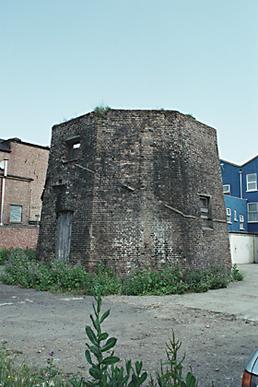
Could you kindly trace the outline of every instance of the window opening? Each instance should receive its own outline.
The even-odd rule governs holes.
[[[246,177],[247,187],[247,191],[256,191],[257,189],[257,174],[255,173],[251,173],[253,174],[247,174]]]
[[[11,204],[10,207],[10,223],[21,223],[22,221],[22,207],[21,205],[17,205]]]
[[[211,200],[210,196],[206,195],[199,195],[200,203],[200,216],[202,220],[202,228],[205,229],[211,229],[213,228],[212,223],[212,215]]]
[[[231,220],[231,208],[226,208],[226,213],[227,223],[231,224],[232,223]]]
[[[244,216],[243,215],[239,215],[240,229],[240,230],[244,230]]]
[[[230,184],[224,184],[223,187],[223,193],[226,194],[230,194],[231,190]]]
[[[247,204],[248,212],[248,222],[251,223],[258,222],[258,204],[257,202],[255,203],[249,203]]]
[[[79,136],[75,136],[66,140],[66,159],[72,161],[70,160],[75,160],[79,158],[80,155],[79,155],[81,144],[80,138]]]

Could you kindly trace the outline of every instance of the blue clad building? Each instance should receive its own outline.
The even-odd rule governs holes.
[[[258,233],[258,186],[257,182],[258,168],[258,156],[257,156],[242,165],[237,165],[221,159],[221,168],[226,211],[229,232]]]

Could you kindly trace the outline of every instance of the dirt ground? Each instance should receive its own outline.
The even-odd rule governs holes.
[[[180,296],[142,297],[109,296],[104,298],[103,309],[111,308],[111,315],[104,326],[107,331],[118,338],[117,353],[124,359],[142,359],[147,370],[154,374],[158,367],[161,358],[165,359],[165,344],[173,329],[182,343],[182,353],[186,353],[185,368],[191,367],[198,378],[200,387],[210,387],[213,380],[215,387],[236,387],[241,385],[241,375],[244,364],[250,354],[258,345],[258,323],[254,315],[247,319],[243,316],[243,311],[232,313],[225,313],[227,301],[229,306],[234,307],[230,297],[234,294],[241,294],[246,298],[246,290],[258,277],[257,265],[254,279],[253,268],[249,269],[246,281],[230,285],[230,289],[224,289],[201,294]],[[50,351],[54,351],[55,362],[68,373],[73,372],[87,373],[84,357],[85,343],[85,325],[90,322],[89,316],[92,311],[92,297],[75,297],[51,294],[47,292],[38,292],[0,284],[0,340],[6,343],[7,348],[16,353],[18,358],[34,365],[43,366]],[[257,298],[254,294],[253,299],[256,315],[258,311]],[[218,311],[220,298],[222,312]],[[252,272],[252,279],[248,274]],[[249,310],[253,310],[249,304]]]

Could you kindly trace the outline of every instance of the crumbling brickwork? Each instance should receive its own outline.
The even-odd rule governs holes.
[[[206,267],[212,264],[231,265],[223,198],[222,187],[215,129],[202,124],[190,116],[175,111],[155,110],[109,110],[101,113],[93,112],[53,127],[51,148],[43,202],[42,218],[38,246],[38,252],[41,259],[51,259],[56,257],[82,263],[90,269],[100,262],[105,262],[114,267],[121,273],[126,273],[137,267],[146,267],[157,268],[166,263],[179,264],[185,267]]]

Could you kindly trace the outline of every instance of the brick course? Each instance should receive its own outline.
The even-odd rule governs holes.
[[[18,247],[21,248],[25,248],[36,249],[38,237],[38,233],[39,229],[38,227],[30,226],[7,226],[3,227],[0,227],[0,248],[14,248]]]
[[[55,257],[57,216],[65,210],[73,213],[70,261],[83,263],[87,268],[92,268],[99,262],[105,262],[114,267],[121,273],[126,273],[137,267],[146,267],[157,268],[166,263],[179,264],[185,267],[206,267],[212,264],[222,264],[227,266],[231,264],[223,198],[222,187],[215,129],[207,126],[188,116],[175,111],[149,110],[111,110],[102,114],[90,113],[67,122],[53,127],[51,148],[43,202],[42,219],[38,247],[38,252],[41,259],[51,259]],[[209,196],[212,208],[212,220],[203,220],[200,211],[200,195]],[[68,146],[72,138],[80,138],[80,148],[73,151],[72,157]]]

